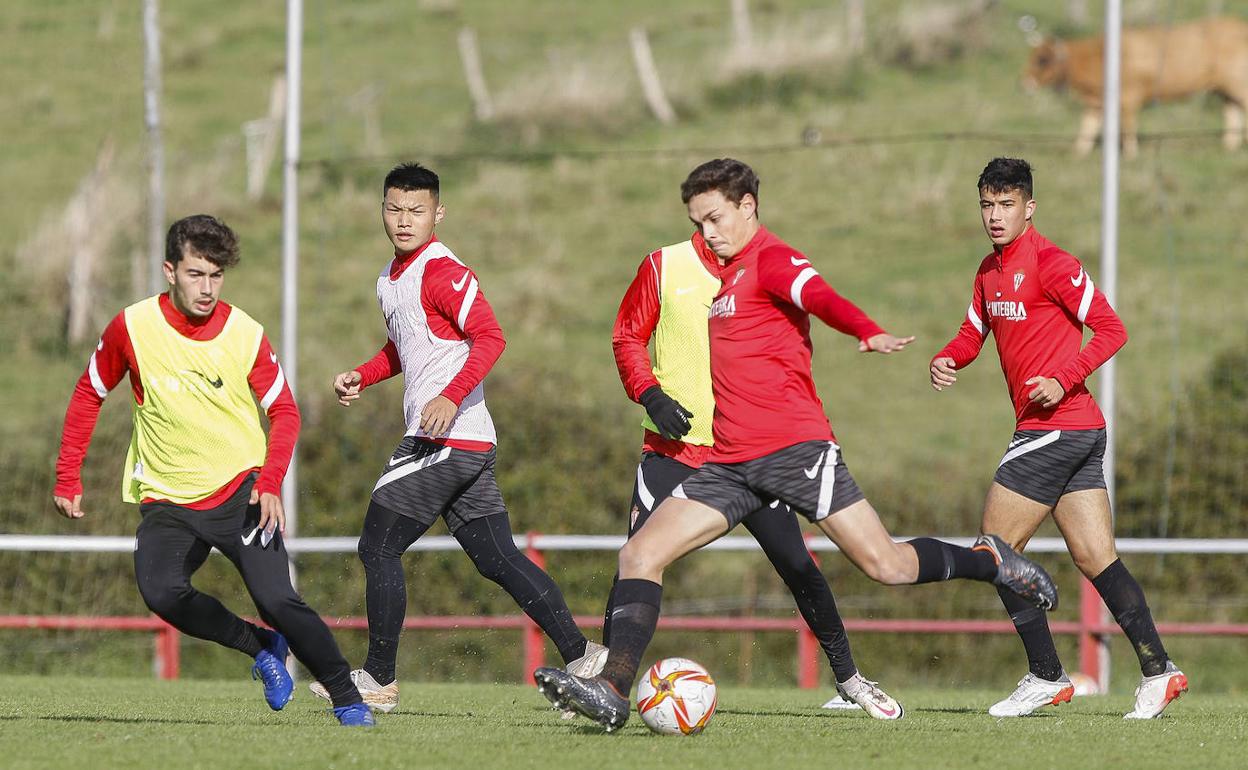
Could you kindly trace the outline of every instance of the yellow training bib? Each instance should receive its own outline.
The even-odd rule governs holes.
[[[721,285],[720,279],[707,270],[689,240],[662,248],[662,268],[660,274],[660,316],[655,331],[655,376],[665,392],[694,414],[691,430],[681,439],[686,443],[708,447],[713,443],[712,424],[714,411],[709,352],[708,310]],[[657,433],[658,429],[647,416],[643,422],[645,428]]]
[[[133,431],[123,478],[122,500],[135,503],[149,497],[180,503],[194,502],[212,494],[247,469],[263,465],[268,445],[248,380],[263,334],[263,327],[238,308],[233,306],[222,331],[212,340],[197,341],[184,337],[164,319],[157,295],[125,308],[125,321],[137,361],[144,403],[133,403]]]

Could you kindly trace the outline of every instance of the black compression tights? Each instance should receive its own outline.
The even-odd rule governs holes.
[[[584,654],[586,639],[577,627],[558,587],[551,578],[516,548],[507,514],[498,514],[471,521],[457,529],[454,536],[481,574],[504,588],[527,615],[537,623],[555,644],[566,663]],[[370,503],[358,549],[367,577],[366,595],[369,624],[369,650],[364,669],[382,685],[394,682],[397,645],[407,606],[406,585],[401,559],[402,553],[428,529],[426,525],[374,503]]]

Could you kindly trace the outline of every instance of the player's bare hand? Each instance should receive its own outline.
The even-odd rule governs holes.
[[[285,522],[284,509],[280,496],[270,493],[261,493],[253,487],[250,496],[249,504],[254,505],[258,503],[260,507],[259,528],[271,533],[275,531],[285,534]]]
[[[1036,386],[1028,394],[1029,400],[1045,408],[1055,407],[1065,395],[1065,390],[1057,380],[1053,378],[1036,376],[1027,380],[1024,384]]]
[[[860,342],[858,348],[860,352],[875,352],[887,354],[901,350],[915,340],[915,336],[899,337],[885,333],[880,333]]]
[[[420,426],[430,437],[437,438],[445,434],[453,421],[458,411],[458,406],[452,401],[444,396],[439,395],[427,403],[422,411]]]
[[[335,375],[333,386],[340,404],[344,406],[350,406],[351,401],[358,399],[362,385],[362,376],[357,370],[353,370]]]
[[[941,391],[946,387],[952,386],[957,380],[954,359],[946,356],[933,359],[930,366],[931,385],[936,391]]]
[[[67,497],[54,495],[54,502],[60,514],[71,519],[78,519],[83,517],[85,513],[81,508],[81,504],[82,494],[75,494],[72,499]]]

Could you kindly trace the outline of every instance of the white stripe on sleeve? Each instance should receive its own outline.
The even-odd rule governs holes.
[[[807,267],[800,271],[792,283],[790,291],[792,303],[801,310],[805,310],[804,306],[801,300],[801,293],[806,283],[812,278],[818,275],[817,271],[812,267]]]
[[[90,380],[97,395],[100,399],[105,399],[109,393],[109,389],[105,386],[99,374],[96,355],[98,351],[92,353],[89,362],[88,371]]]
[[[277,366],[277,375],[272,384],[262,399],[261,404],[262,409],[267,410],[276,400],[280,395],[285,385],[284,373],[279,363]]]
[[[982,320],[976,312],[973,303],[968,307],[967,318],[982,336],[985,332]]]
[[[465,325],[472,305],[478,292],[478,281],[474,276],[471,280],[465,293],[465,298],[459,312],[457,319],[457,323],[461,332],[465,330]]]
[[[1077,314],[1077,318],[1080,323],[1084,323],[1094,295],[1094,285],[1090,276],[1084,273],[1086,283],[1078,310]]]

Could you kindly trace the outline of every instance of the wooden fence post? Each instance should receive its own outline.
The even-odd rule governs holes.
[[[676,118],[674,111],[664,92],[645,29],[641,27],[634,27],[630,32],[630,40],[635,67],[643,88],[643,93],[651,111],[658,120],[665,124],[672,124]]]
[[[495,114],[494,107],[488,91],[481,66],[476,36],[473,29],[465,27],[458,33],[458,47],[470,94],[474,104],[474,113],[478,121],[485,122],[492,120]]]

